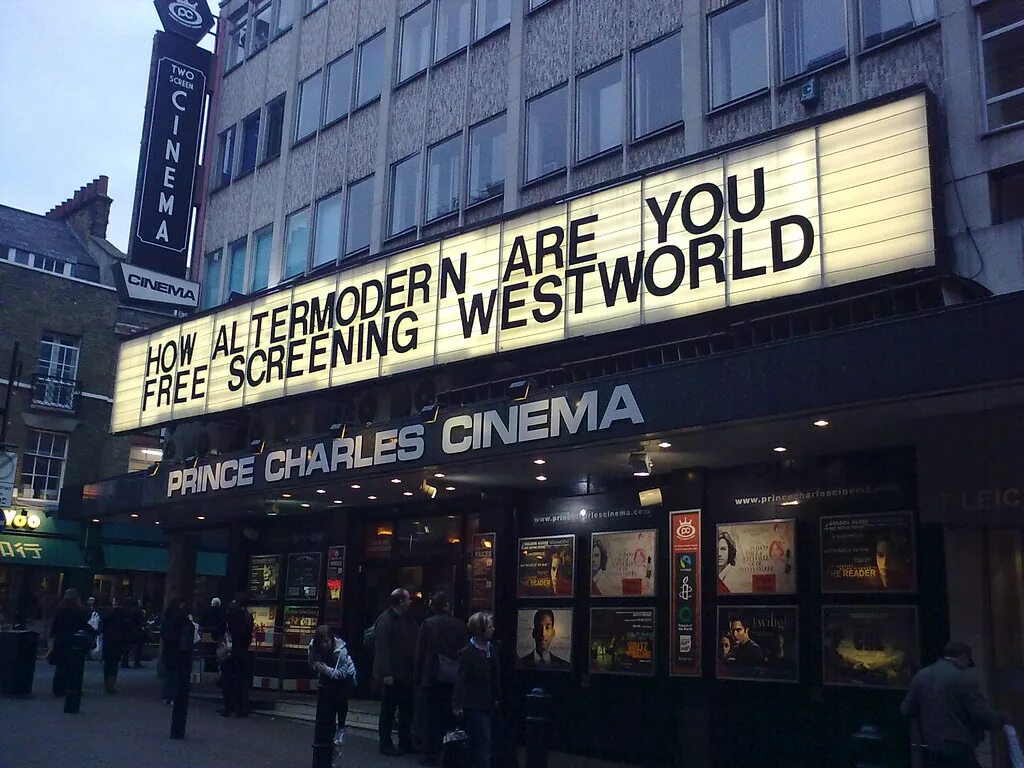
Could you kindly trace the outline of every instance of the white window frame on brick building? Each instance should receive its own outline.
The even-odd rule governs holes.
[[[14,248],[10,248],[3,251],[3,258],[13,263],[28,267],[66,276],[72,276],[73,264],[51,256],[45,256]]]
[[[1020,69],[1018,82],[1007,83],[999,77],[1010,74],[1007,67],[1001,66],[1005,60],[997,56],[1000,47],[1016,52],[1018,62],[1022,61],[1024,45],[1024,3],[1019,0],[991,0],[976,7],[978,28],[980,73],[985,101],[985,125],[987,130],[995,130],[1023,124],[1024,120],[1004,120],[998,116],[1005,102],[1024,103],[1024,64],[1017,63]]]
[[[65,472],[68,448],[68,435],[63,433],[42,430],[28,429],[26,432],[19,489],[19,498],[53,502],[58,502]],[[36,488],[42,480],[41,495],[36,495]]]

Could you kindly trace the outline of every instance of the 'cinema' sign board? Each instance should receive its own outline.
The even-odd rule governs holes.
[[[853,282],[935,264],[926,98],[923,93],[667,170],[308,281],[128,341],[120,347],[111,431],[122,432],[474,357],[660,322],[736,305]]]

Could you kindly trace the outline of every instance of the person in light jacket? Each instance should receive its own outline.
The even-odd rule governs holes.
[[[497,717],[501,698],[499,648],[492,640],[494,633],[493,616],[488,612],[479,612],[472,615],[468,621],[469,641],[459,654],[456,680],[452,701],[455,716],[463,718],[470,740],[472,759],[472,768],[490,768],[494,752],[494,744],[497,731]]]
[[[308,661],[311,668],[318,676],[318,712],[327,712],[322,721],[318,718],[315,743],[321,744],[329,742],[330,736],[328,725],[335,727],[334,744],[339,746],[344,743],[349,698],[357,682],[356,668],[344,641],[334,635],[329,626],[321,625],[316,629],[308,647]]]

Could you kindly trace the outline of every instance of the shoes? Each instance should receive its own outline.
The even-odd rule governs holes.
[[[404,753],[393,745],[391,744],[385,744],[380,746],[380,754],[387,756],[402,756]]]
[[[334,740],[334,745],[340,746],[344,744],[345,740],[345,728],[338,728]]]

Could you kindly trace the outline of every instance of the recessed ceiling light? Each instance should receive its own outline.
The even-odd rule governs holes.
[[[292,494],[288,493],[283,493],[281,494],[282,498],[284,498],[288,499],[292,498]]]
[[[824,419],[819,419],[815,421],[814,420],[813,425],[817,427],[822,428],[829,426],[830,422]]]
[[[391,483],[395,484],[399,484],[402,482],[401,479],[397,478],[392,478],[391,481]]]
[[[278,514],[278,512],[274,511],[268,511],[267,514],[269,516],[277,516]]]
[[[357,484],[352,484],[350,487],[357,490],[361,488],[361,485]]]
[[[637,471],[633,472],[633,477],[648,477],[650,476],[650,472],[644,471]]]
[[[316,493],[319,494],[326,494],[326,490],[324,489],[316,489]]]
[[[311,504],[307,503],[302,503],[300,506],[303,508],[309,508]]]
[[[159,525],[162,523],[159,521],[155,521],[155,525]]]
[[[446,476],[445,473],[439,472],[435,473],[434,472],[434,477],[437,478],[443,478]]]
[[[197,520],[202,521],[206,519],[206,517],[202,515],[198,515],[196,518]]]
[[[132,518],[138,518],[140,514],[136,513],[131,513],[130,516]]]
[[[533,463],[537,465],[543,465],[546,463],[546,459],[538,458],[534,460],[533,459]]]
[[[448,486],[444,489],[447,491],[454,491],[456,490],[454,486]]]
[[[671,442],[663,441],[658,444],[660,448],[666,449],[671,447],[672,446]]]
[[[94,523],[98,523],[101,521],[97,518],[93,518],[91,521]]]
[[[773,451],[778,453],[782,453],[787,451],[787,448],[782,446],[778,446],[773,448]]]
[[[542,482],[547,480],[547,477],[543,475],[539,475],[534,478],[538,481],[542,481]]]
[[[410,491],[405,491],[404,493],[403,491],[403,496],[411,496],[414,494]]]
[[[343,500],[338,499],[334,499],[332,503],[338,505],[343,504]]]
[[[374,495],[369,495],[367,498],[372,501],[373,500],[377,500],[378,497]]]

